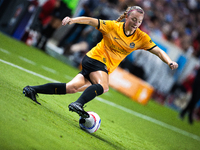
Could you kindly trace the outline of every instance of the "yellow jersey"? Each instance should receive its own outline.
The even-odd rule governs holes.
[[[109,20],[99,20],[99,25],[96,29],[100,31],[103,35],[103,39],[93,48],[86,54],[89,57],[97,60],[103,63],[107,66],[107,69],[109,74],[113,72],[123,59],[132,52],[139,49],[150,50],[154,47],[156,46],[156,45],[147,34],[139,29],[139,28],[135,30],[135,31],[132,35],[128,36],[125,34],[124,27],[125,24],[122,22],[113,21]]]

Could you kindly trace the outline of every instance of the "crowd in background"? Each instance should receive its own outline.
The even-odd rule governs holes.
[[[82,3],[79,2],[87,13],[83,14],[79,14],[80,16],[84,15],[85,16],[95,17],[97,18],[114,20],[118,18],[118,16],[124,12],[128,5],[139,5],[144,9],[145,13],[143,24],[141,25],[141,29],[146,32],[150,32],[156,34],[156,35],[173,43],[182,49],[186,53],[194,55],[196,57],[200,57],[200,0],[179,0],[175,1],[169,0],[133,0],[98,0],[98,2],[93,0],[81,0]],[[64,44],[68,45],[74,44],[78,42],[78,40],[83,40],[86,36],[89,30],[83,30],[83,27],[78,37],[82,36],[82,39],[75,38],[74,40],[70,40],[73,38],[69,38],[69,33],[65,38],[59,46],[64,46]],[[89,48],[99,41],[98,38]],[[86,42],[91,42],[90,40]]]
[[[144,30],[156,33],[156,34],[165,39],[175,44],[181,48],[184,52],[190,53],[197,57],[200,57],[200,1],[198,0],[179,0],[175,1],[169,0],[161,0],[157,1],[155,0],[152,0],[148,1],[139,1],[138,4],[142,3],[144,9],[146,13],[145,19],[143,24]]]
[[[137,5],[142,7],[145,12],[145,16],[142,24],[140,28],[144,31],[148,33],[154,33],[159,37],[167,40],[181,48],[186,54],[192,55],[198,58],[200,57],[200,0],[175,0],[177,1],[169,0],[103,0],[44,0],[44,4],[37,9],[36,18],[31,27],[34,31],[36,27],[38,31],[42,36],[38,40],[36,45],[40,44],[39,48],[44,49],[44,46],[47,40],[51,38],[53,34],[57,29],[61,27],[61,20],[66,16],[86,16],[98,18],[103,19],[115,20],[126,10],[127,6],[132,6]],[[66,51],[70,51],[72,45],[77,43],[81,41],[85,41],[88,44],[87,51],[98,42],[100,41],[101,37],[98,32],[91,28],[84,25],[74,25],[74,27],[60,40],[58,46],[60,47],[64,47]],[[14,1],[11,2],[3,0],[0,5],[1,11],[0,18],[2,17],[9,3],[14,3]],[[27,0],[27,2],[32,3],[35,7],[37,2],[42,1],[42,0]],[[12,18],[9,23],[3,23],[0,25],[5,27],[12,23],[14,24]],[[45,42],[40,43],[43,38]],[[35,9],[31,8],[28,12]],[[25,36],[22,40],[26,40]],[[16,12],[16,18],[18,13]],[[40,29],[37,28],[40,25]],[[15,19],[15,16],[12,17]],[[21,11],[19,8],[19,12]]]

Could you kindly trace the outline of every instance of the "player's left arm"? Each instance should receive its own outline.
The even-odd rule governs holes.
[[[157,46],[155,47],[148,52],[150,52],[156,55],[164,62],[173,70],[178,68],[178,64],[170,59],[170,57],[162,50]]]
[[[98,19],[89,17],[85,17],[83,16],[79,17],[71,18],[67,16],[68,17],[65,17],[62,21],[62,25],[70,24],[69,25],[76,23],[79,24],[84,24],[89,25],[94,27],[98,27],[99,23]]]

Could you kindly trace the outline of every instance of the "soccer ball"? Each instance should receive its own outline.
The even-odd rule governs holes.
[[[86,112],[88,113],[90,117],[88,118],[84,118],[80,117],[79,122],[80,128],[90,133],[96,132],[99,128],[101,123],[101,120],[98,114],[94,112],[90,111]]]

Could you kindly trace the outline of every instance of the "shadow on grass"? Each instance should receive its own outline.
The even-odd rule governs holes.
[[[114,144],[114,141],[113,142],[109,141],[106,139],[100,136],[95,134],[92,134],[90,135],[106,143],[114,148],[118,150],[123,150],[128,149],[124,147],[124,146],[117,142],[115,142],[117,144]],[[85,132],[86,132],[86,131],[85,130]],[[89,133],[88,132],[88,134],[89,134]]]
[[[82,131],[86,133],[91,135],[91,136],[100,140],[103,142],[107,143],[109,145],[115,149],[120,150],[128,149],[126,148],[120,143],[116,141],[111,141],[107,140],[107,139],[95,134],[91,134],[87,132],[84,130],[82,130],[78,125],[77,127],[77,123],[79,123],[76,119],[72,120],[67,117],[67,115],[65,116],[66,115],[62,115],[62,114],[50,109],[46,106],[44,105],[39,105],[41,106],[45,109],[46,109],[53,114],[57,116],[63,120],[67,121],[71,121],[71,125],[75,127],[80,129]],[[36,102],[35,104],[37,105]],[[75,123],[76,121],[76,125]]]

